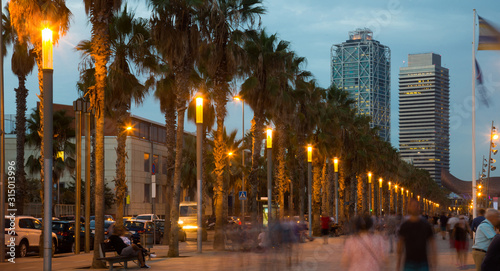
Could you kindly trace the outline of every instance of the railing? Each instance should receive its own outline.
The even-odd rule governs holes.
[[[75,205],[69,204],[55,204],[53,207],[53,216],[56,217],[68,215],[74,215],[75,213]],[[29,203],[25,205],[24,210],[24,214],[21,215],[28,215],[36,217],[41,217],[42,212],[42,208],[43,208],[41,203]],[[83,207],[82,205],[81,212],[82,214],[83,212]]]

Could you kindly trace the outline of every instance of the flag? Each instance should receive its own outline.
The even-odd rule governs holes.
[[[475,61],[476,76],[477,88],[477,93],[478,91],[480,101],[487,107],[489,107],[489,103],[488,90],[484,85],[483,82],[483,78],[481,70],[477,61],[476,59]]]
[[[478,50],[500,50],[500,30],[491,24],[480,16],[478,16],[479,24],[479,37]]]

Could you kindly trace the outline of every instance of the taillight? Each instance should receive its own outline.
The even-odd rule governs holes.
[[[241,221],[239,221],[238,224],[241,225]]]
[[[146,231],[144,230],[139,230],[138,233],[144,233]]]

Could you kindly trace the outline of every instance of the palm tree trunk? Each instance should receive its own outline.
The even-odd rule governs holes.
[[[312,225],[313,235],[318,236],[320,235],[320,218],[321,196],[321,168],[322,170],[321,163],[321,159],[313,159],[313,170],[312,199]]]
[[[226,145],[224,141],[224,119],[226,112],[225,104],[226,98],[222,97],[222,93],[217,93],[216,102],[217,132],[216,130],[214,141],[215,146],[213,151],[215,168],[214,172],[216,179],[215,193],[216,209],[216,220],[214,240],[214,250],[225,250],[224,231],[224,222],[227,216],[224,216],[224,208],[227,204],[227,192],[225,182],[226,184],[224,170],[227,166],[227,154]],[[223,90],[219,90],[219,92]]]
[[[26,76],[19,76],[19,86],[16,90],[16,136],[16,160],[17,168],[16,166],[17,188],[17,199],[16,206],[19,213],[24,214],[24,207],[26,200],[25,198],[27,189],[24,156],[25,153],[24,150],[26,134],[26,116],[25,114],[27,110],[26,101],[28,91],[25,86]]]
[[[96,83],[95,88],[96,108],[98,111],[96,114],[96,144],[95,157],[96,163],[95,168],[96,172],[95,189],[95,225],[94,248],[99,248],[100,244],[104,241],[104,210],[105,212],[104,189],[105,186],[104,181],[104,121],[105,95],[107,68],[107,55],[109,51],[109,45],[107,40],[108,36],[106,24],[102,24],[100,28],[94,29],[93,42],[95,48],[95,77]],[[100,258],[99,249],[94,249],[94,256],[92,264],[92,268],[105,268],[105,263],[97,259]]]
[[[38,133],[41,138],[39,164],[40,162],[40,175],[41,187],[40,192],[41,206],[44,206],[44,199],[45,201],[44,192],[44,184],[45,180],[44,167],[44,142],[43,138],[44,128],[43,122],[44,117],[43,102],[43,74],[42,63],[41,50],[40,46],[35,46],[34,51],[35,49],[36,55],[36,59],[38,70],[38,80],[40,93],[38,97],[40,101],[39,105],[40,123]],[[40,257],[43,257],[43,233],[40,239],[39,249],[39,253]],[[41,208],[41,216],[44,217],[44,208]],[[43,229],[43,223],[42,225],[42,231]],[[52,180],[49,181],[52,182]]]
[[[279,211],[280,209],[279,215],[279,219],[283,219],[285,215],[285,191],[287,186],[286,169],[285,138],[285,129],[283,124],[279,124],[277,127],[278,144],[277,145],[277,175],[278,193]]]
[[[328,214],[328,177],[327,170],[328,166],[326,158],[322,166],[321,177],[321,209],[320,214]]]
[[[364,192],[364,182],[362,177],[358,175],[356,178],[357,180],[357,204],[357,213],[358,215],[362,215],[365,211],[365,206],[364,201],[365,203],[364,197],[365,193]]]
[[[166,108],[165,114],[166,132],[166,147],[167,151],[166,158],[167,169],[166,176],[166,195],[165,214],[164,237],[162,241],[162,245],[168,245],[170,240],[172,224],[171,215],[172,198],[173,188],[173,169],[172,165],[174,164],[174,155],[176,140],[176,114],[175,107]],[[178,222],[174,221],[176,224]]]
[[[328,196],[327,194],[328,200],[328,208],[327,208],[329,217],[333,217],[334,215],[334,205],[335,185],[333,177],[334,175],[334,167],[333,163],[329,163],[328,170],[328,177],[327,175],[328,181]]]
[[[262,138],[264,125],[263,124],[263,116],[261,112],[256,112],[252,120],[252,124],[251,131],[253,136],[252,141],[252,167],[248,178],[251,190],[251,193],[249,197],[249,201],[251,217],[252,222],[256,223],[258,218],[258,206],[257,202],[259,183],[258,173],[260,164],[260,154],[262,147]]]
[[[117,157],[116,164],[115,190],[116,196],[116,221],[117,225],[123,225],[123,210],[124,200],[126,193],[127,189],[125,168],[126,164],[127,155],[126,148],[126,136],[125,124],[128,114],[126,108],[121,108],[120,112],[117,112],[118,116],[117,117],[117,144],[116,153]]]
[[[182,103],[182,99],[178,98],[179,101],[177,107],[177,116],[178,122],[176,140],[176,149],[175,162],[174,173],[173,196],[171,210],[171,218],[172,224],[169,243],[168,257],[179,257],[179,234],[178,236],[179,227],[177,222],[179,219],[179,210],[181,187],[181,177],[183,145],[184,125],[185,114],[186,108]]]
[[[297,173],[298,177],[298,184],[299,206],[299,215],[301,222],[304,218],[305,210],[305,190],[303,189],[305,186],[305,165],[306,157],[305,148],[302,146],[305,146],[305,140],[304,136],[300,135],[299,134],[298,139],[297,157],[298,163]]]

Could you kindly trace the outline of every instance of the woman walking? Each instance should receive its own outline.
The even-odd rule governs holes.
[[[453,234],[453,238],[455,242],[455,247],[457,254],[457,265],[460,269],[464,269],[467,261],[468,241],[468,234],[472,235],[468,223],[466,223],[463,215],[460,215],[459,220],[455,225],[452,234]]]
[[[347,270],[352,271],[358,270],[371,271],[378,271],[382,269],[387,259],[387,252],[385,242],[382,236],[378,234],[374,234],[370,233],[370,230],[373,225],[372,219],[368,216],[361,217],[355,217],[352,224],[353,226],[354,234],[346,239],[342,260],[342,264],[347,267]]]

